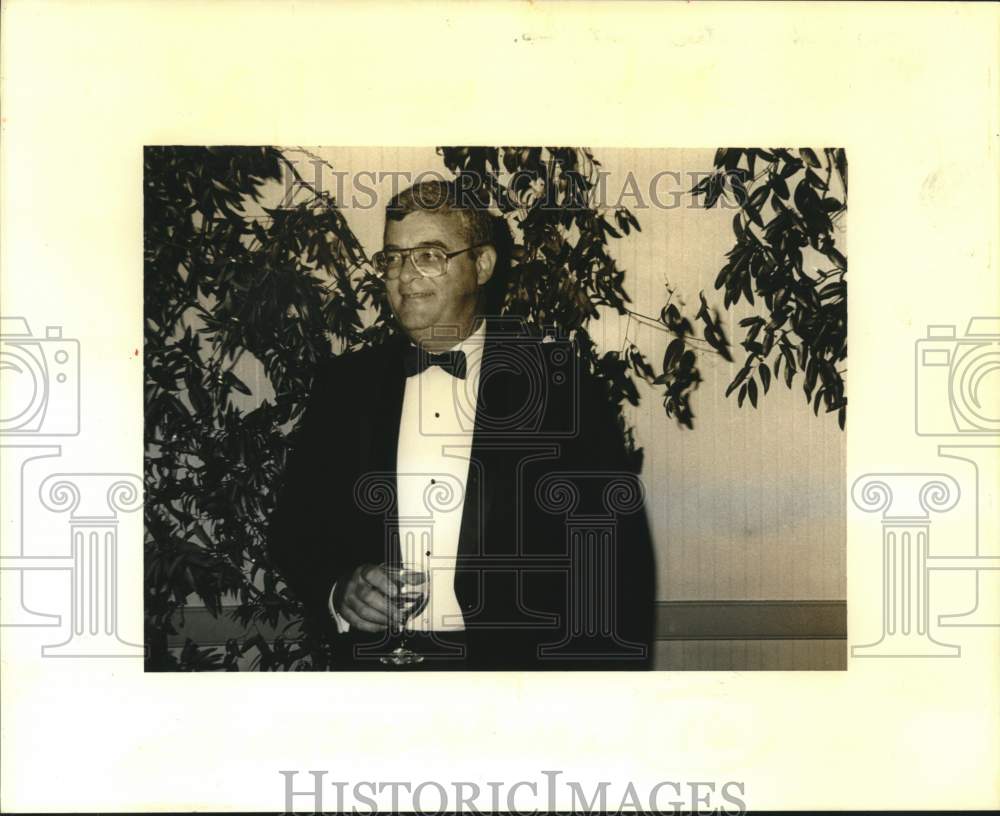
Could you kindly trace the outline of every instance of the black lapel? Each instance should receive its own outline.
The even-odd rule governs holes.
[[[406,379],[403,363],[402,352],[407,340],[400,335],[396,335],[384,342],[375,358],[376,371],[372,372],[373,381],[372,402],[362,402],[361,425],[363,459],[361,469],[362,474],[379,473],[388,481],[392,503],[384,518],[387,533],[398,528],[398,511],[397,454],[402,406]],[[387,563],[401,563],[397,538],[392,552],[384,553]]]
[[[510,415],[509,403],[512,392],[509,381],[511,374],[505,370],[492,371],[489,367],[498,343],[502,340],[503,322],[487,319],[483,354],[481,363],[476,415],[470,459],[470,464],[459,545],[459,558],[472,557],[481,552],[480,531],[487,529],[495,495],[490,479],[497,477],[497,469],[491,466],[496,460],[497,453],[495,433],[489,418]]]

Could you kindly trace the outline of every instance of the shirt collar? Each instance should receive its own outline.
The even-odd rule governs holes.
[[[462,350],[466,355],[466,376],[470,379],[478,376],[485,348],[487,328],[487,321],[484,317],[475,331],[447,351]],[[407,339],[406,345],[412,348],[415,344]]]
[[[482,319],[477,329],[457,344],[443,351],[461,350],[467,353],[476,349],[481,349],[485,341],[487,319]],[[414,342],[402,334],[402,338],[409,347],[415,346]]]
[[[486,330],[486,322],[484,318],[477,329],[459,343],[454,349],[464,351],[466,358],[466,364],[467,378],[474,383],[478,377],[485,348]]]

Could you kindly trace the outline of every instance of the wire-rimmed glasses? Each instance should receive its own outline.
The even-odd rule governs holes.
[[[439,277],[446,273],[450,259],[463,253],[486,245],[486,242],[449,252],[437,246],[419,246],[407,248],[396,248],[381,250],[372,257],[376,271],[385,279],[390,280],[398,278],[408,256],[412,265],[421,276],[430,278]]]

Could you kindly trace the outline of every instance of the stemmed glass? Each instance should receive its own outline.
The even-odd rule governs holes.
[[[406,623],[421,614],[429,602],[429,592],[420,585],[427,586],[427,574],[420,569],[420,564],[404,564],[395,578],[399,586],[399,607],[389,624],[390,634],[394,639],[398,638],[398,646],[390,653],[380,657],[380,662],[385,665],[401,666],[418,664],[424,661],[424,656],[408,648]]]

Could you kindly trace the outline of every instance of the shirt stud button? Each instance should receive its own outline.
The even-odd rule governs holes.
[[[440,417],[440,413],[439,412],[435,412],[434,416],[436,417],[434,418],[438,418]]]

